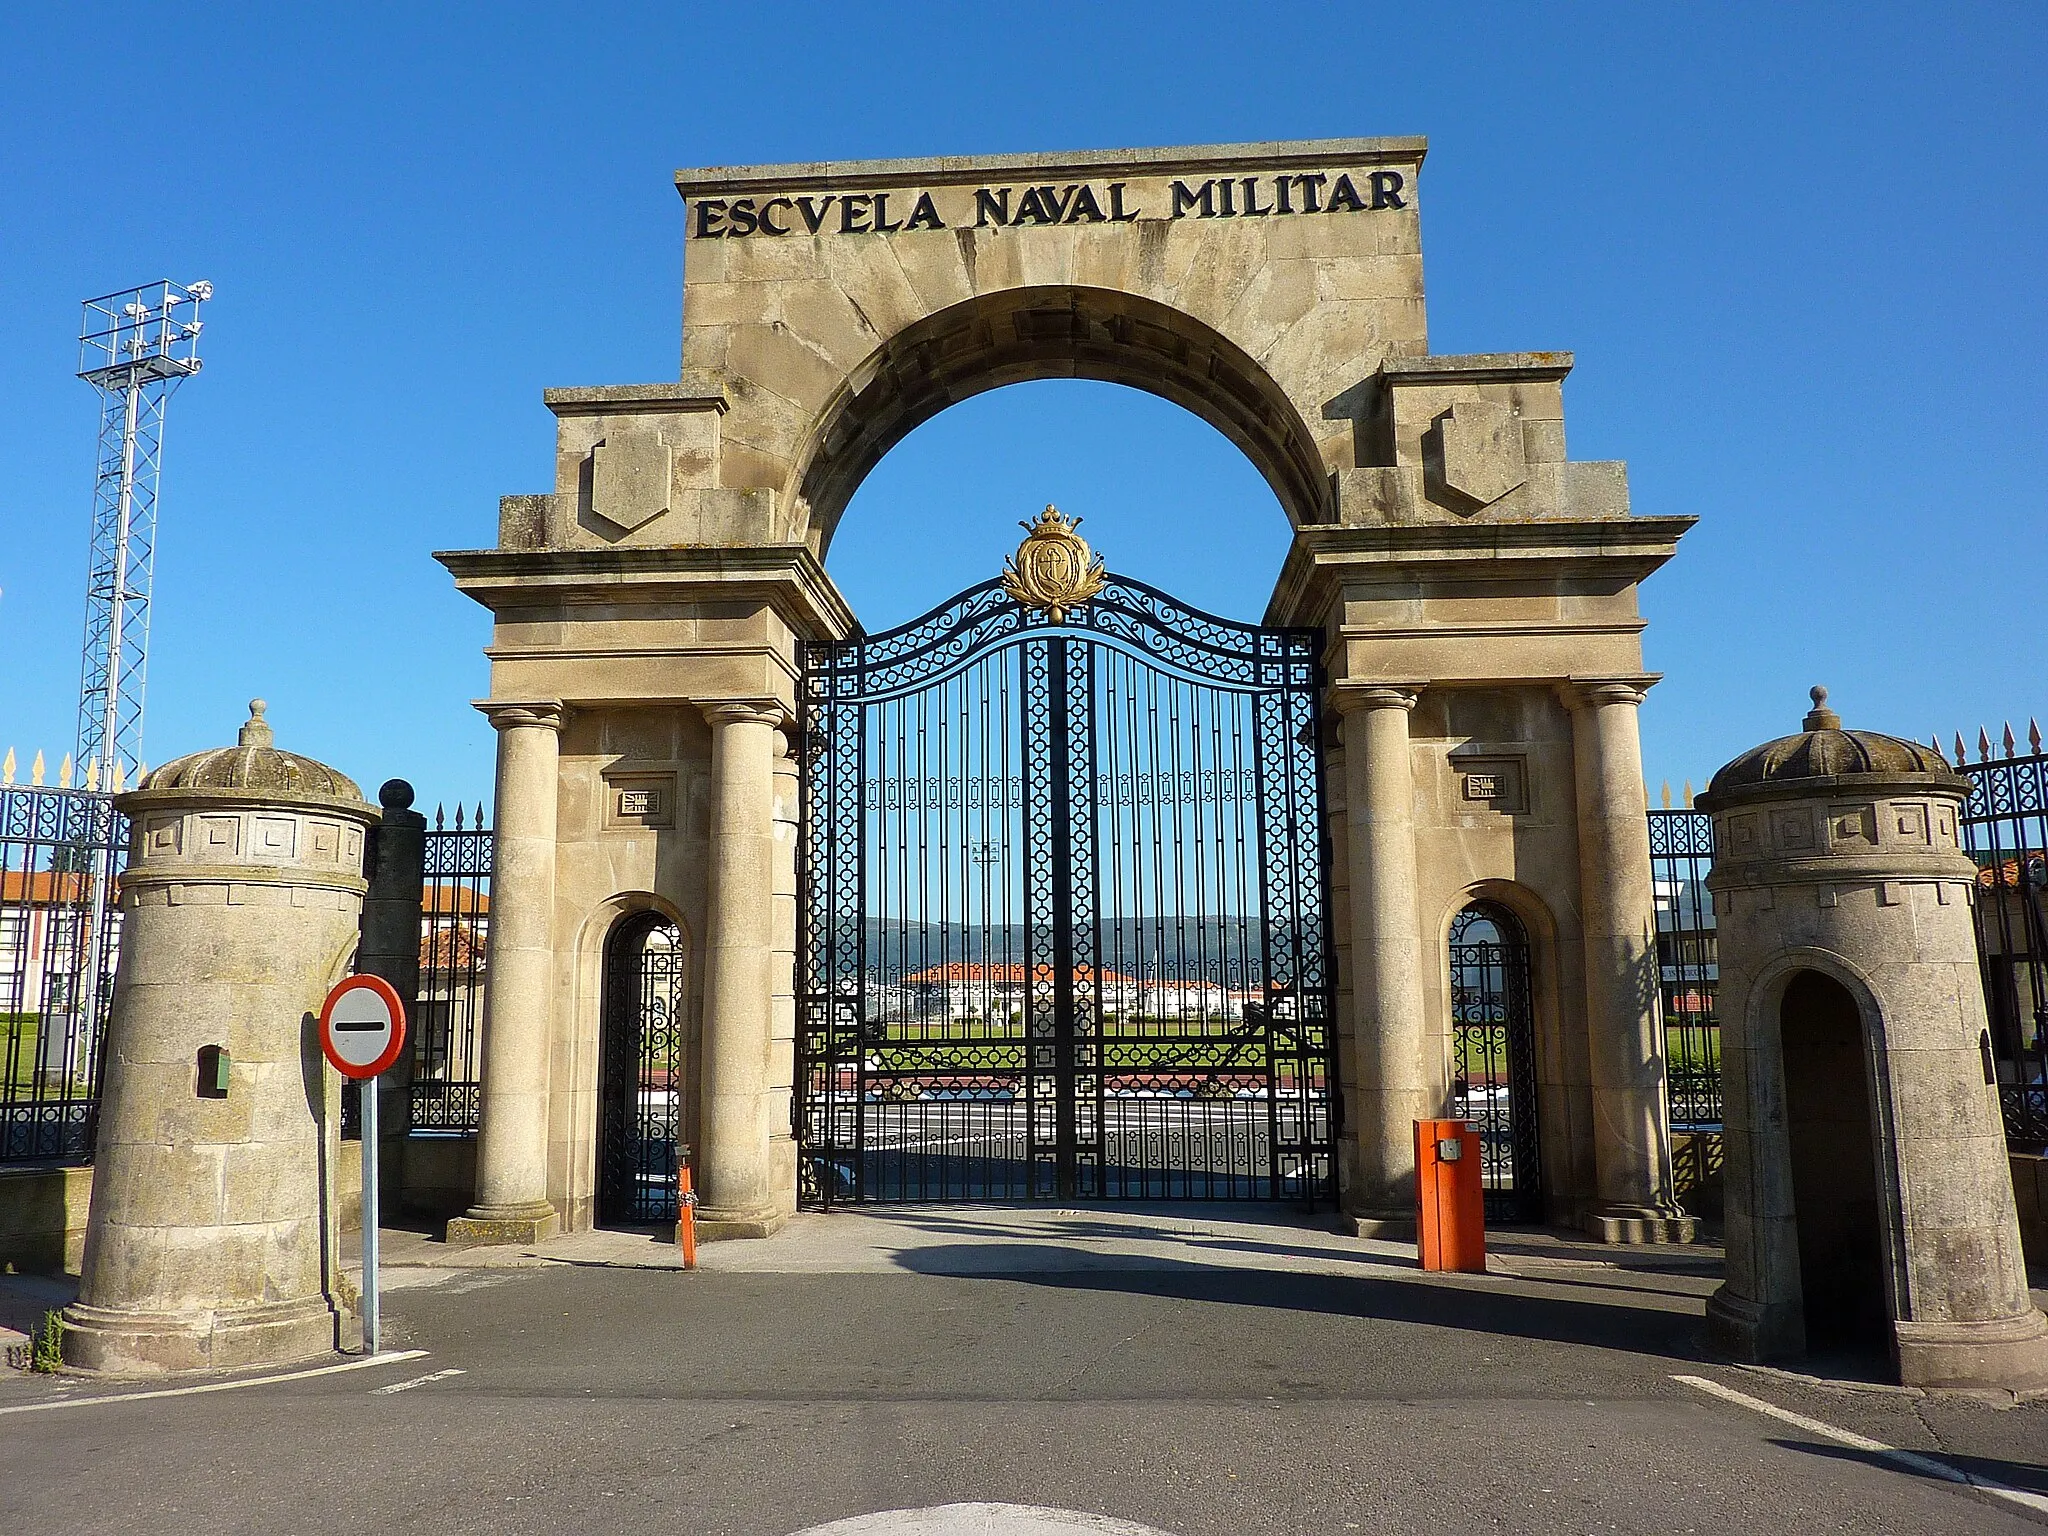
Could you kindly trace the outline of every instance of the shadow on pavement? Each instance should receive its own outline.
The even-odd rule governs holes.
[[[1911,1452],[1913,1456],[1945,1465],[1965,1474],[2027,1492],[2048,1495],[2048,1466],[1989,1457],[1964,1455],[1942,1452]],[[1881,1453],[1844,1446],[1803,1440],[1773,1439],[1770,1443],[1782,1448],[1842,1461],[1854,1462],[1931,1479],[1937,1475]]]
[[[977,1218],[890,1207],[864,1212],[898,1226],[965,1239],[988,1239],[1037,1250],[1065,1241],[1121,1241],[1168,1242],[1192,1248],[1283,1258],[1379,1266],[1413,1267],[1417,1262],[1412,1256],[1345,1246],[1330,1229],[1314,1224],[1271,1226],[1275,1233],[1329,1234],[1331,1241],[1323,1245],[1276,1240],[1211,1229],[1204,1223],[1238,1226],[1251,1224],[1245,1216],[1203,1216],[1198,1206],[1183,1212],[1132,1211],[1133,1220],[1122,1223],[1086,1218],[1035,1221],[1028,1229]]]
[[[1697,1343],[1701,1311],[1684,1298],[1659,1297],[1664,1305],[1532,1295],[1506,1288],[1494,1277],[1458,1276],[1401,1278],[1280,1271],[1152,1258],[1134,1259],[1036,1243],[978,1243],[907,1250],[896,1261],[911,1272],[967,1279],[990,1279],[1074,1291],[1114,1292],[1219,1304],[1376,1319],[1487,1334],[1588,1346],[1689,1361],[1706,1358]]]

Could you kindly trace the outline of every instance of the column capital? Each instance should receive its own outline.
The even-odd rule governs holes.
[[[1634,674],[1615,676],[1575,676],[1558,685],[1559,696],[1568,709],[1574,710],[1609,705],[1641,706],[1650,687],[1661,680],[1661,674]]]
[[[568,710],[560,700],[474,700],[472,705],[485,715],[494,729],[501,731],[518,727],[540,727],[559,733],[564,727]]]
[[[1330,701],[1341,714],[1348,716],[1359,711],[1385,709],[1413,710],[1426,683],[1365,684],[1348,682],[1333,684],[1329,690]]]
[[[789,720],[788,710],[780,701],[773,698],[739,698],[731,699],[699,700],[697,704],[709,723],[715,726],[737,724],[760,724],[776,727],[783,727]]]

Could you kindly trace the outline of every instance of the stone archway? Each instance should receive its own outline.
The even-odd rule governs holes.
[[[1126,384],[1180,403],[1223,431],[1267,477],[1295,529],[1266,624],[1320,632],[1331,718],[1313,736],[1345,803],[1331,815],[1333,900],[1341,886],[1339,1061],[1352,1121],[1335,1148],[1344,1201],[1365,1222],[1406,1222],[1413,1205],[1412,1116],[1441,1114],[1445,1073],[1418,1047],[1440,936],[1421,919],[1476,883],[1514,880],[1557,915],[1559,1067],[1573,1141],[1545,1170],[1549,1209],[1616,1242],[1676,1236],[1651,938],[1655,930],[1635,714],[1645,690],[1635,586],[1672,555],[1689,518],[1632,518],[1621,465],[1569,462],[1562,428],[1567,352],[1428,356],[1419,223],[1420,138],[684,170],[675,181],[687,204],[682,369],[674,381],[548,391],[558,437],[552,490],[502,500],[497,548],[441,554],[461,590],[494,611],[490,716],[499,730],[499,872],[493,890],[491,1017],[521,1021],[485,1088],[478,1224],[510,1239],[589,1215],[570,1190],[590,1147],[547,1138],[548,1125],[579,1127],[550,1063],[596,1026],[572,980],[570,918],[625,882],[690,911],[705,1059],[699,1102],[705,1231],[771,1232],[795,1206],[796,1154],[791,1122],[796,929],[820,916],[796,864],[794,827],[806,748],[794,731],[806,647],[860,632],[821,560],[849,496],[892,443],[955,400],[1029,378],[1079,376]]]
[[[817,420],[800,458],[799,494],[808,509],[810,538],[822,559],[848,501],[868,472],[902,437],[953,403],[1011,383],[1054,377],[1084,378],[1135,387],[1189,409],[1222,432],[1262,472],[1295,526],[1331,520],[1331,489],[1314,437],[1272,375],[1228,338],[1186,314],[1143,296],[1103,289],[1050,286],[1013,289],[975,298],[925,317],[884,343],[836,391]]]
[[[1425,146],[1420,139],[1356,139],[1310,143],[816,166],[734,167],[677,173],[688,204],[683,372],[725,385],[715,484],[773,491],[781,537],[803,539],[820,554],[853,487],[895,440],[946,405],[982,390],[1038,377],[1077,376],[1127,384],[1175,400],[1217,426],[1259,466],[1297,526],[1336,520],[1335,472],[1355,466],[1362,439],[1389,435],[1359,369],[1424,354],[1417,183]]]

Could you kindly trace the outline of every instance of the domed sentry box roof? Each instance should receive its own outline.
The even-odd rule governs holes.
[[[367,803],[358,786],[341,773],[311,758],[275,749],[273,732],[264,717],[266,703],[258,698],[250,702],[251,717],[240,729],[237,745],[191,754],[165,764],[150,773],[140,790],[241,798],[259,798],[361,806]]]
[[[1711,812],[1733,803],[1785,794],[1824,792],[1835,785],[1868,789],[1879,783],[1968,796],[1970,785],[1933,747],[1881,733],[1843,728],[1839,715],[1827,707],[1828,689],[1819,686],[1811,689],[1812,709],[1803,719],[1803,732],[1759,745],[1721,768],[1695,804]]]

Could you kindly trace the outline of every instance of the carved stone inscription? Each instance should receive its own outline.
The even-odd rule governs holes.
[[[1527,762],[1521,757],[1453,757],[1450,763],[1457,776],[1460,810],[1468,812],[1488,811],[1506,815],[1525,815],[1529,809]]]

